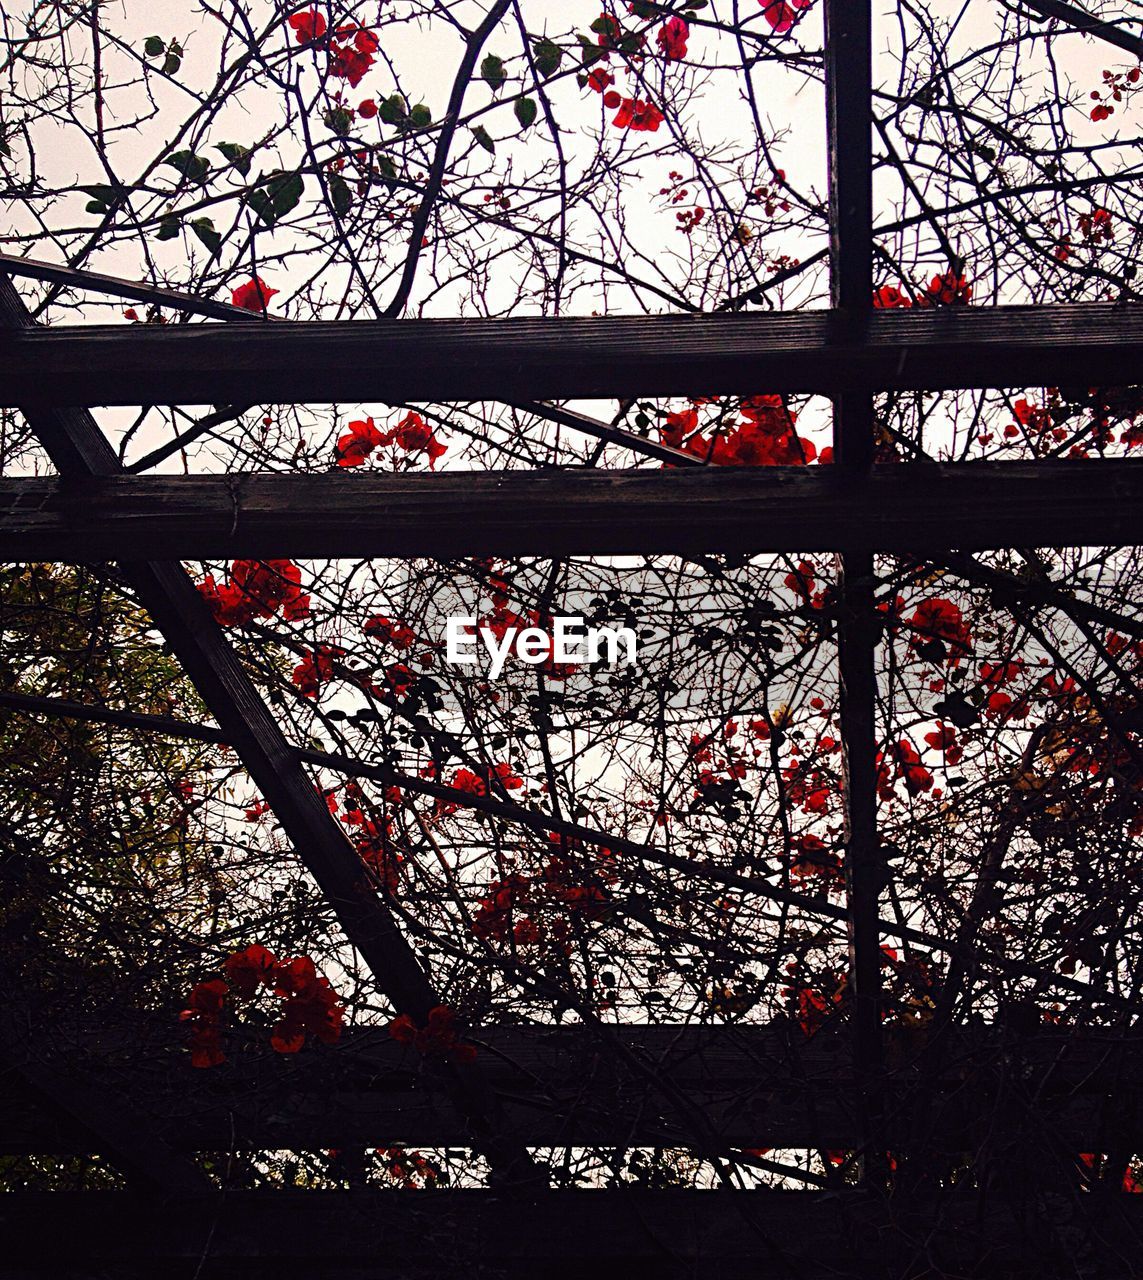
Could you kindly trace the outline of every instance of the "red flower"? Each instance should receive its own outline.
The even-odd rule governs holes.
[[[932,748],[943,752],[946,762],[951,765],[959,762],[963,755],[963,748],[957,741],[955,728],[944,725],[942,721],[937,721],[936,731],[925,735],[924,740]]]
[[[664,118],[662,112],[651,102],[638,99],[624,98],[612,123],[615,127],[632,129],[638,131],[657,131]]]
[[[912,306],[911,299],[897,286],[885,285],[873,293],[873,308],[883,309],[908,308]]]
[[[473,771],[466,768],[459,768],[455,774],[451,784],[453,789],[476,795],[485,795],[486,785],[483,779]]]
[[[659,30],[656,36],[656,42],[665,58],[672,60],[678,60],[686,57],[689,32],[688,22],[678,16],[673,16]]]
[[[933,276],[928,287],[919,302],[920,306],[938,306],[965,305],[970,301],[972,294],[972,286],[967,280],[964,274],[951,271]]]
[[[374,59],[370,52],[347,46],[334,44],[331,50],[329,69],[331,75],[337,78],[345,79],[351,87],[356,87],[372,67]]]
[[[435,461],[446,452],[446,446],[437,439],[428,423],[417,412],[409,412],[387,436],[386,441],[395,445],[407,453],[422,451],[428,455],[430,469],[435,469]]]
[[[332,679],[334,675],[333,665],[335,658],[340,657],[344,651],[339,647],[326,644],[321,644],[304,657],[302,662],[295,667],[292,674],[292,680],[296,687],[307,697],[316,698],[320,692],[322,685]]]
[[[597,67],[587,75],[586,86],[593,91],[602,94],[615,83],[615,77],[603,67]]]
[[[359,116],[364,119],[370,119],[376,117],[378,108],[375,101],[371,99],[366,99],[361,102],[357,108]]]
[[[253,312],[262,313],[266,311],[270,298],[276,295],[279,291],[268,286],[257,276],[254,276],[248,281],[232,290],[232,305]]]
[[[389,1034],[395,1041],[414,1047],[422,1056],[442,1058],[457,1063],[469,1063],[476,1057],[476,1049],[474,1045],[462,1043],[456,1030],[453,1010],[448,1005],[439,1005],[430,1010],[424,1027],[419,1027],[409,1014],[401,1014],[389,1024]]]
[[[280,610],[284,618],[291,621],[303,619],[309,616],[310,597],[300,591],[300,568],[288,560],[259,561],[253,560],[237,560],[230,568],[230,582],[219,586],[211,574],[197,587],[205,599],[216,621],[223,626],[244,625],[256,617],[269,618]]]
[[[812,0],[758,0],[765,6],[763,15],[775,32],[780,34],[789,31],[798,20],[799,12],[807,10],[812,5]]]
[[[218,1065],[225,1061],[225,1055],[222,1050],[220,1022],[228,991],[227,985],[221,977],[197,983],[191,992],[187,1008],[181,1011],[179,1020],[191,1022],[190,1046],[192,1067],[202,1069]]]
[[[938,597],[932,597],[919,604],[910,621],[912,628],[925,640],[939,639],[948,645],[948,655],[945,660],[954,664],[971,651],[973,641],[971,633],[963,618],[961,611],[952,601]]]
[[[323,36],[327,28],[327,22],[323,15],[315,8],[297,11],[288,18],[288,25],[293,29],[297,43],[303,45],[314,42]]]
[[[777,395],[760,395],[744,399],[741,408],[746,420],[727,436],[716,439],[710,451],[710,461],[716,465],[743,466],[804,465],[816,458],[816,448],[811,441],[796,435],[794,428],[797,416]]]
[[[415,643],[416,637],[415,632],[404,623],[391,621],[388,617],[376,615],[367,620],[363,626],[363,633],[388,643],[401,650],[407,650]]]
[[[384,673],[385,682],[389,689],[395,697],[403,697],[411,686],[415,683],[417,677],[408,666],[402,663],[393,663],[386,667]]]
[[[337,465],[341,467],[357,466],[366,460],[375,448],[384,443],[385,438],[375,425],[371,417],[361,421],[350,421],[347,433],[341,436],[337,443]]]
[[[326,978],[318,973],[312,959],[304,956],[280,963],[274,975],[274,992],[286,1000],[281,1021],[274,1027],[270,1043],[278,1053],[289,1054],[297,1052],[303,1047],[306,1034],[313,1034],[321,1043],[334,1043],[340,1038],[343,1012],[337,995]]]
[[[278,964],[276,957],[260,944],[253,944],[242,951],[235,952],[224,961],[223,971],[242,998],[251,1000],[261,986],[272,986]]]

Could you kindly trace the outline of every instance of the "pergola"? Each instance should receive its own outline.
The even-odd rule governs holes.
[[[1134,542],[1143,495],[1143,462],[1132,460],[875,464],[871,397],[880,391],[1048,384],[1067,371],[1077,385],[1122,385],[1143,368],[1143,319],[1134,305],[872,310],[870,14],[868,4],[825,0],[832,300],[829,311],[643,318],[258,323],[251,315],[215,306],[216,324],[158,327],[35,327],[8,276],[0,276],[0,386],[33,427],[59,476],[0,479],[0,554],[10,560],[115,560],[219,726],[154,722],[155,731],[230,744],[393,1006],[421,1023],[440,999],[413,947],[305,771],[311,764],[377,780],[667,865],[684,859],[497,799],[291,744],[179,561],[212,557],[543,556],[824,550],[841,554],[843,599],[838,636],[847,807],[844,906],[776,889],[773,898],[847,923],[852,1004],[847,1026],[801,1042],[784,1026],[474,1027],[467,1034],[487,1050],[475,1064],[442,1066],[439,1092],[426,1093],[383,1031],[347,1035],[336,1068],[287,1061],[265,1076],[190,1083],[161,1063],[146,1080],[99,1072],[99,1029],[70,1062],[45,1050],[15,996],[0,1021],[0,1052],[18,1089],[0,1106],[0,1152],[101,1151],[129,1180],[124,1191],[14,1192],[0,1197],[4,1275],[368,1276],[449,1274],[562,1275],[1020,1276],[1136,1274],[1143,1206],[1113,1181],[1077,1196],[1043,1152],[1110,1151],[1122,1163],[1143,1145],[1138,999],[1053,973],[1052,982],[1112,1012],[1117,1030],[1086,1036],[1004,1024],[945,1029],[918,1053],[881,1022],[882,944],[904,937],[942,948],[966,972],[978,961],[970,916],[957,937],[936,938],[881,917],[880,896],[893,875],[876,827],[874,553],[923,553],[964,569],[980,549]],[[547,401],[596,397],[736,394],[755,386],[828,395],[835,407],[832,467],[386,474],[143,476],[127,474],[87,406],[487,398],[577,418]],[[737,1191],[550,1191],[528,1153],[534,1146],[623,1144],[719,1151],[728,1146],[856,1150],[857,1183],[839,1188]],[[476,1148],[492,1169],[487,1189],[434,1191],[220,1191],[190,1158],[199,1151],[350,1149],[393,1142]],[[975,1149],[1022,1130],[1029,1136],[1024,1163],[987,1165],[972,1190],[888,1186],[887,1152]],[[1042,581],[1008,579],[975,565],[976,574],[1021,609],[1045,604],[1098,613]],[[7,259],[9,270],[146,300],[178,303],[177,294]],[[151,716],[5,694],[9,710],[151,727]],[[1067,5],[1043,0],[1030,7],[1138,54],[1142,42]],[[132,1113],[136,1088],[162,1098],[160,1126]],[[987,963],[1037,977],[1022,957],[988,955]],[[727,886],[754,893],[750,876],[723,872]]]

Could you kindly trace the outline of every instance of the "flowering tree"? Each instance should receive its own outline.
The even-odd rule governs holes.
[[[380,1027],[430,1082],[481,1064],[479,1028],[577,1023],[599,1030],[633,1024],[782,1028],[793,1061],[836,1037],[851,1015],[845,928],[846,825],[837,659],[838,631],[853,626],[833,556],[801,554],[795,528],[787,555],[300,563],[273,558],[191,566],[203,601],[312,768],[312,782],[432,979],[439,1001],[421,1017],[393,1005],[296,862],[270,807],[225,752],[183,761],[172,784],[185,809],[206,796],[179,890],[132,924],[148,944],[175,923],[182,951],[150,950],[132,1002],[186,1036],[186,1071],[224,1072],[249,1059],[332,1054],[345,1028]],[[821,5],[728,0],[593,5],[384,0],[381,4],[162,6],[162,14],[36,6],[7,16],[0,145],[13,255],[138,282],[97,296],[25,263],[28,303],[40,319],[146,325],[315,319],[722,312],[825,306],[828,294]],[[876,643],[876,782],[880,847],[887,865],[880,1017],[894,1052],[920,1062],[942,1035],[977,1026],[1106,1030],[1138,1005],[1137,896],[1143,862],[1138,684],[1143,651],[1137,549],[1110,547],[878,558],[871,627]],[[1137,305],[1139,68],[1123,51],[1025,8],[928,2],[876,17],[874,308],[933,311],[1082,301]],[[99,419],[131,473],[833,466],[829,402],[745,386],[738,395],[586,404],[261,405],[253,379],[248,403],[107,413]],[[1082,386],[1062,368],[1058,386],[884,394],[876,403],[876,456],[882,463],[1128,457],[1143,441],[1138,388]],[[690,1115],[669,1157],[612,1145],[540,1151],[544,1171],[564,1184],[835,1183],[855,1177],[855,1147],[714,1140]],[[639,664],[508,663],[500,677],[446,660],[447,619],[471,616],[500,641],[571,615],[638,635]],[[476,1157],[383,1148],[354,1163],[345,1154],[259,1164],[243,1176],[433,1186],[484,1176]],[[976,1137],[941,1155],[880,1152],[886,1176],[944,1188],[987,1173]],[[1070,1192],[1097,1176],[1134,1186],[1130,1151],[1053,1151]],[[27,422],[6,416],[3,464],[14,475],[49,467]],[[679,1104],[668,1073],[645,1061],[644,1089]],[[135,764],[115,785],[141,803],[154,782]],[[10,578],[4,608],[52,608]],[[101,687],[99,700],[137,711],[139,692]],[[67,973],[61,949],[39,949],[37,966]],[[30,689],[28,670],[4,670],[7,688]],[[36,857],[63,864],[67,847],[47,842]]]

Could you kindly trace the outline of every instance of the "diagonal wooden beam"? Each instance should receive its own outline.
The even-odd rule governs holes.
[[[855,334],[836,310],[735,315],[412,321],[296,322],[243,324],[77,326],[18,330],[0,336],[0,395],[8,405],[325,403],[376,400],[384,402],[475,400],[526,402],[575,398],[799,392],[1058,385],[1062,374],[1079,386],[1118,386],[1143,364],[1143,307],[1070,304],[1039,307],[971,307],[875,311]],[[849,288],[856,306],[866,273],[855,273]]]
[[[1076,31],[1087,34],[1143,59],[1143,38],[1124,30],[1120,26],[1095,17],[1078,7],[1058,0],[1021,0],[1023,6],[1036,12],[1043,17],[1057,19]]]
[[[473,555],[700,554],[712,552],[829,551],[844,547],[920,553],[1027,545],[1104,545],[1135,542],[1143,496],[1143,459],[944,464],[886,464],[867,469],[842,465],[806,468],[746,468],[453,472],[434,474],[277,474],[0,478],[0,559],[119,560],[145,544],[153,554],[174,558],[460,557]]]
[[[145,609],[171,646],[225,736],[271,808],[302,861],[327,898],[348,940],[360,953],[397,1009],[424,1023],[431,1008],[442,1003],[367,870],[304,771],[295,754],[189,577],[177,562],[125,560],[124,571]],[[116,455],[90,415],[83,410],[28,410],[30,423],[61,475],[72,477],[112,476],[121,469]],[[501,1176],[515,1180],[535,1175],[528,1152],[502,1131],[493,1102],[478,1071],[470,1067],[448,1070],[449,1086],[473,1128],[473,1144],[485,1151]],[[28,312],[8,277],[0,275],[0,327],[16,328],[29,323]]]
[[[59,1115],[71,1123],[86,1138],[84,1150],[100,1152],[122,1173],[132,1187],[143,1191],[166,1194],[210,1193],[213,1184],[192,1161],[178,1151],[140,1115],[111,1080],[93,1084],[51,1063],[39,1043],[35,1013],[20,1003],[15,980],[5,981],[5,999],[0,1014],[0,1066],[19,1076],[24,1088],[48,1113]],[[39,1147],[30,1147],[33,1154],[40,1154]]]

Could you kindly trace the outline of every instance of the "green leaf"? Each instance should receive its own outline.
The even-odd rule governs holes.
[[[581,63],[585,69],[589,68],[603,57],[605,51],[599,46],[581,34],[576,35],[581,47]]]
[[[514,113],[521,127],[525,129],[533,124],[537,116],[537,104],[533,98],[518,98],[515,104]]]
[[[494,92],[498,91],[502,86],[507,78],[502,59],[490,52],[483,60],[480,67],[481,76]]]
[[[404,98],[398,94],[393,94],[388,98],[381,101],[378,105],[378,116],[382,121],[391,125],[399,125],[407,118],[407,108]]]
[[[189,150],[182,150],[169,156],[163,163],[174,168],[188,181],[200,184],[205,183],[211,164],[208,158],[200,156]]]
[[[168,52],[163,62],[161,70],[163,74],[170,76],[175,76],[180,69],[182,64],[182,60],[180,56],[173,52]]]
[[[176,238],[180,232],[180,220],[176,215],[171,214],[162,216],[156,235],[157,240],[164,241]]]
[[[343,107],[336,107],[326,111],[323,116],[323,121],[335,136],[343,138],[349,135],[352,126],[353,116],[350,111]]]
[[[85,211],[92,213],[105,214],[109,212],[108,206],[101,202],[96,200],[91,200],[85,206]]]
[[[428,127],[432,122],[431,110],[426,104],[418,103],[412,107],[409,113],[408,122],[411,127],[419,129]]]
[[[110,206],[120,203],[126,194],[125,188],[105,184],[80,185],[79,190],[92,197],[93,201]]]
[[[540,75],[547,77],[551,76],[558,69],[563,57],[563,50],[552,41],[546,37],[534,43],[533,52],[536,68]]]
[[[301,174],[276,171],[257,189],[249,194],[247,201],[267,227],[271,227],[297,206],[303,193],[304,183]]]
[[[220,253],[222,242],[221,237],[214,227],[213,221],[205,216],[191,221],[190,227],[199,240],[204,244],[213,256],[217,257]]]
[[[391,159],[386,156],[379,156],[377,163],[378,169],[382,176],[386,186],[391,191],[396,189],[398,172],[396,167]]]
[[[146,39],[144,43],[144,52],[147,57],[157,57],[165,52],[166,44],[162,37],[152,36]]]
[[[331,202],[334,210],[338,217],[345,217],[352,207],[352,195],[349,187],[345,180],[338,174],[329,174],[328,179],[328,186]]]
[[[483,125],[476,125],[472,131],[475,139],[479,145],[491,154],[495,154],[495,143]]]
[[[220,151],[227,160],[244,176],[248,175],[251,166],[250,149],[240,144],[229,142],[216,143],[216,149]]]

